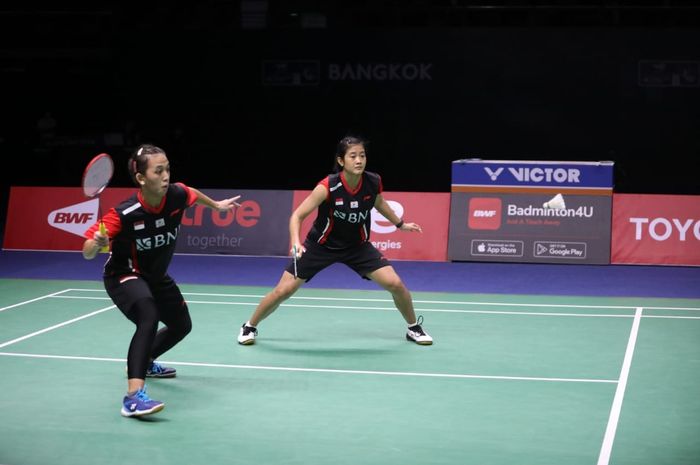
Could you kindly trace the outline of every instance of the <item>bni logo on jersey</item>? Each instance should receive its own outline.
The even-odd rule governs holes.
[[[482,230],[496,230],[500,228],[501,224],[501,219],[502,203],[500,198],[488,198],[474,197],[469,200],[468,223],[469,229]]]

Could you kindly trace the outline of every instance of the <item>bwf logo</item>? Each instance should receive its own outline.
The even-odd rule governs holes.
[[[496,230],[500,228],[501,224],[501,216],[502,204],[500,198],[483,198],[475,197],[470,199],[469,203],[468,222],[469,229],[484,230]]]
[[[85,232],[96,220],[99,200],[96,198],[88,201],[76,204],[52,211],[47,218],[49,225],[53,227],[82,237]]]

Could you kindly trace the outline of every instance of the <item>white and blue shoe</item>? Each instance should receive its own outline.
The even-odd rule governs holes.
[[[136,391],[134,394],[125,396],[123,400],[123,405],[121,411],[121,415],[125,417],[137,417],[152,414],[160,411],[166,406],[163,402],[151,399],[146,393],[145,385],[144,387]]]
[[[157,362],[153,361],[150,366],[147,370],[146,375],[147,378],[172,378],[176,376],[176,369],[169,367],[163,366]]]

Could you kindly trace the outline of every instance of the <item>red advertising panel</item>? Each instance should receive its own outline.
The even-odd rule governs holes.
[[[184,215],[176,249],[177,253],[257,255],[288,255],[288,220],[292,211],[311,191],[280,191],[246,190],[241,191],[205,190],[213,198],[225,198],[241,194],[240,207],[231,212],[221,213],[196,205],[188,209]],[[7,250],[35,250],[80,251],[84,240],[84,232],[96,221],[98,214],[97,199],[86,199],[81,188],[41,187],[11,187],[3,248]],[[383,195],[399,216],[423,226],[423,234],[397,231],[395,227],[374,210],[370,238],[374,245],[390,259],[446,261],[449,203],[449,193],[389,193]],[[135,188],[108,188],[99,196],[103,213],[115,206],[134,192]],[[309,230],[315,213],[303,224],[302,239]]]
[[[438,261],[447,261],[448,224],[450,197],[450,193],[421,193],[399,192],[383,192],[383,196],[399,217],[408,222],[415,222],[422,227],[423,233],[411,233],[398,230],[373,208],[370,240],[388,259]],[[313,212],[303,223],[301,231],[301,240],[303,241],[317,215]],[[294,198],[294,209],[309,195],[310,191],[294,191]]]
[[[241,206],[229,212],[222,213],[197,205],[188,208],[184,215],[176,249],[177,253],[259,255],[286,255],[288,235],[287,223],[291,211],[292,191],[280,191],[245,190],[241,191],[204,190],[206,194],[216,199],[241,195],[239,202]],[[11,187],[3,249],[34,250],[80,251],[84,240],[84,233],[98,218],[98,200],[85,198],[82,188],[36,187]],[[134,192],[136,188],[107,188],[100,196],[102,213],[115,206]]]
[[[200,205],[192,206],[185,211],[176,247],[176,253],[287,256],[288,222],[291,213],[292,191],[250,190],[201,190],[212,199],[222,199],[240,195],[240,206],[229,212],[219,212]]]
[[[84,239],[83,234],[96,220],[98,215],[98,200],[84,197],[82,188],[48,187],[11,187],[3,247],[7,249],[72,251],[81,250]],[[107,188],[100,196],[101,206],[103,213],[134,192],[134,188]]]
[[[621,264],[700,265],[700,196],[615,194],[613,198],[613,213],[611,259],[612,263]]]

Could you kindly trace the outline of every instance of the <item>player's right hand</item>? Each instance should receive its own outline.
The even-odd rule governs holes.
[[[105,247],[109,245],[109,239],[108,235],[103,234],[98,231],[100,230],[94,232],[93,239],[94,240],[96,245],[100,247]]]
[[[300,244],[296,244],[296,259],[301,258],[302,254],[306,252],[306,249]],[[295,252],[295,248],[293,246],[291,250],[290,248],[290,255],[292,255],[293,256]]]

